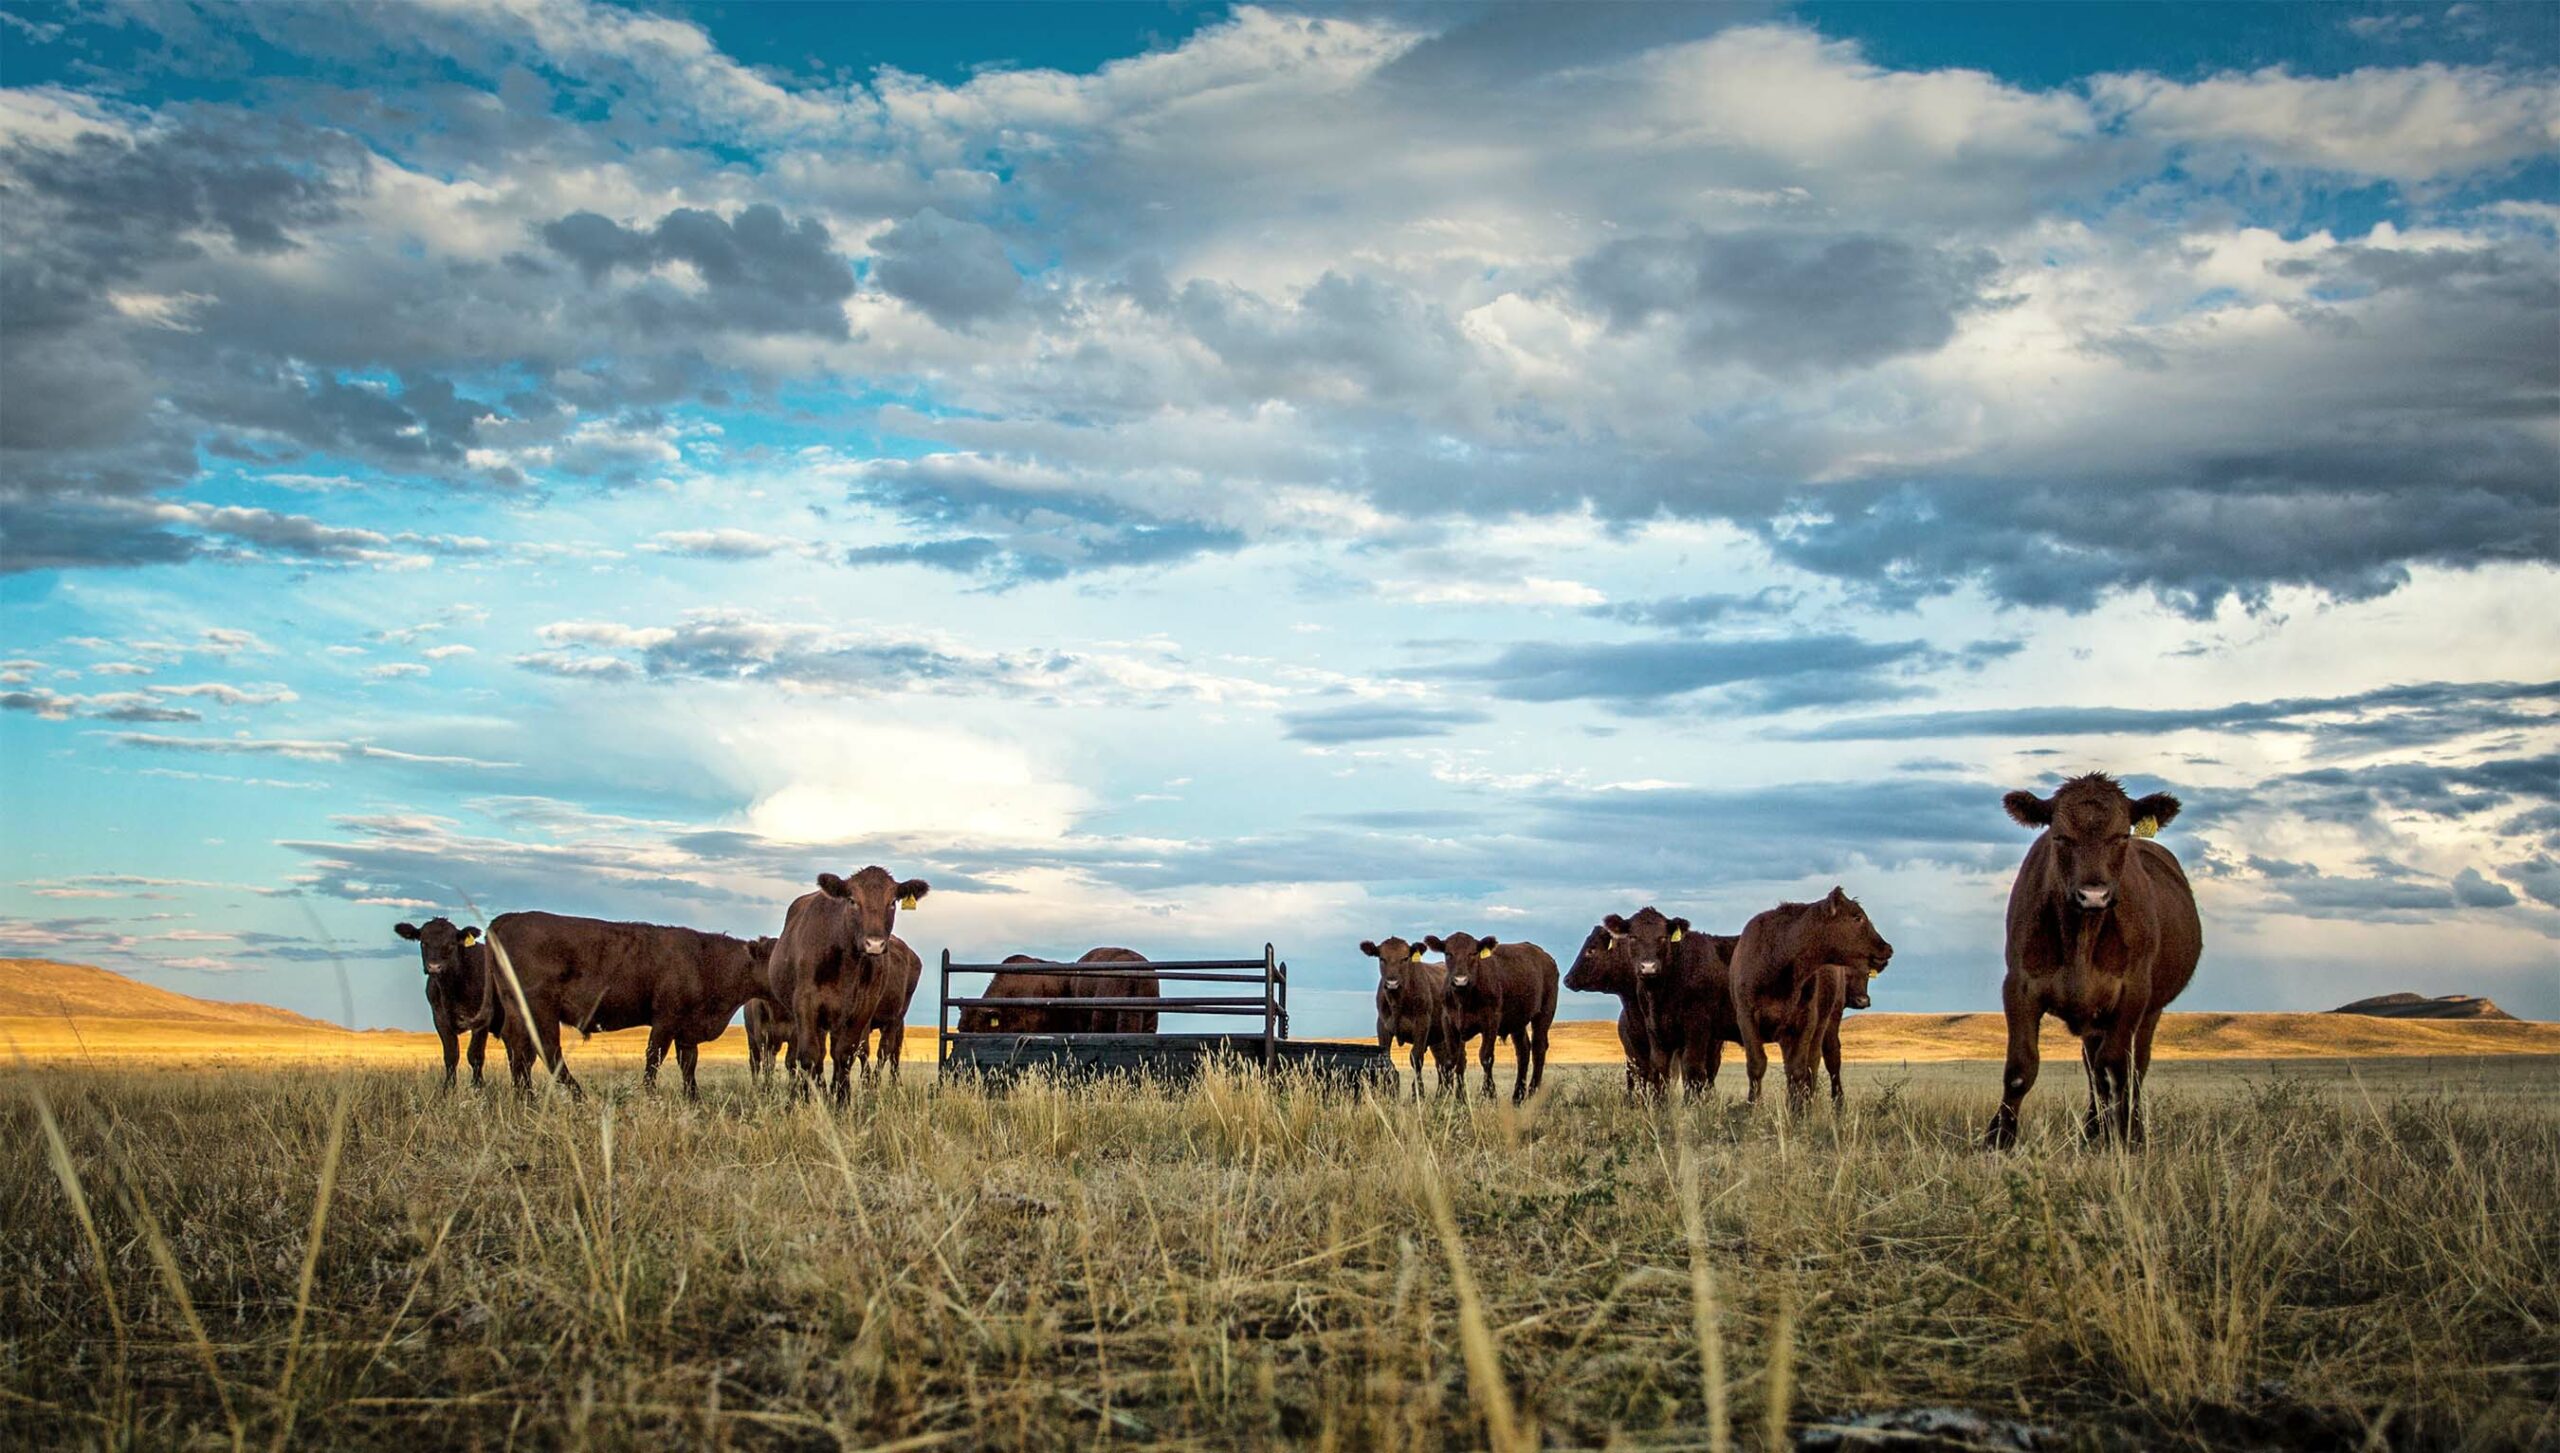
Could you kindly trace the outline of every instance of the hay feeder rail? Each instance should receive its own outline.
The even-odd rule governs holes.
[[[1142,962],[959,963],[946,948],[941,957],[937,1044],[940,1077],[1012,1078],[1029,1071],[1063,1075],[1144,1074],[1171,1081],[1194,1080],[1213,1059],[1263,1069],[1296,1069],[1333,1083],[1356,1085],[1392,1083],[1393,1063],[1373,1045],[1289,1039],[1288,967],[1267,943],[1260,958]],[[957,1014],[973,1008],[1014,1009],[1130,1010],[1182,1016],[1212,1016],[1255,1021],[1251,1030],[1175,1033],[958,1031]],[[953,975],[999,975],[1032,972],[1046,977],[1140,979],[1156,983],[1162,997],[1119,997],[954,995]],[[1254,986],[1250,992],[1168,992],[1173,985]]]

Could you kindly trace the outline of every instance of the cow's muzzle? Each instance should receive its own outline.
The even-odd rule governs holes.
[[[1659,960],[1640,960],[1636,965],[1636,969],[1639,976],[1648,978],[1657,975],[1661,966]]]
[[[863,952],[867,955],[876,956],[885,952],[888,940],[884,937],[866,937],[861,941]]]
[[[2112,886],[2094,886],[2082,886],[2075,890],[2075,901],[2078,907],[2087,911],[2100,911],[2110,906],[2115,895]]]
[[[1390,978],[1382,980],[1382,987],[1391,992],[1400,990],[1401,980]]]

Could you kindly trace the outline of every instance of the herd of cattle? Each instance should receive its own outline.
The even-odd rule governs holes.
[[[915,907],[930,885],[871,866],[848,878],[828,873],[790,906],[779,936],[751,940],[681,928],[516,911],[491,919],[487,934],[440,918],[395,929],[419,946],[450,1085],[467,1035],[475,1084],[480,1080],[488,1034],[501,1035],[516,1084],[528,1086],[536,1054],[573,1093],[560,1032],[649,1028],[643,1080],[651,1083],[671,1047],[692,1095],[699,1049],[745,1011],[751,1066],[760,1079],[787,1049],[795,1093],[828,1081],[837,1099],[847,1097],[856,1060],[869,1076],[874,1052],[893,1076],[923,961],[894,931],[898,909]],[[2167,793],[2132,799],[2111,777],[2090,773],[2045,796],[2012,791],[2003,804],[2017,824],[2042,830],[2018,871],[2009,902],[2003,1003],[2009,1034],[2001,1104],[1985,1138],[1998,1147],[2015,1142],[2018,1105],[2037,1079],[2041,1019],[2051,1014],[2081,1040],[2090,1093],[2087,1133],[2141,1138],[2139,1092],[2160,1014],[2193,977],[2203,941],[2193,894],[2174,856],[2150,838],[2180,810]],[[1868,984],[1894,952],[1858,903],[1837,886],[1825,898],[1762,911],[1732,936],[1698,931],[1653,907],[1607,917],[1589,932],[1561,987],[1616,996],[1630,1092],[1663,1094],[1676,1070],[1687,1090],[1711,1086],[1727,1043],[1741,1047],[1756,1102],[1772,1044],[1780,1050],[1791,1101],[1810,1098],[1819,1062],[1839,1097],[1841,1014],[1868,1005]],[[1555,959],[1536,945],[1462,933],[1361,943],[1378,965],[1376,1036],[1381,1049],[1407,1045],[1418,1095],[1427,1053],[1445,1090],[1459,1087],[1473,1041],[1491,1094],[1496,1043],[1512,1045],[1517,1100],[1541,1084],[1560,982]],[[972,1033],[1155,1033],[1157,1013],[1120,1006],[1089,1010],[1038,1003],[966,1008],[956,1029]],[[1042,972],[1045,961],[1013,955],[984,999],[1154,998],[1152,975]],[[1095,948],[1079,963],[1146,963],[1130,949]]]

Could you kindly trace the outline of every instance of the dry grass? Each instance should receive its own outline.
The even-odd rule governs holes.
[[[701,1107],[631,1096],[621,1078],[588,1103],[439,1094],[421,1071],[153,1073],[34,1068],[0,1091],[0,1394],[0,1445],[1260,1447],[1754,1447],[1859,1413],[1946,1403],[2056,1427],[2065,1446],[2547,1446],[2560,1435],[2560,1112],[2549,1062],[2473,1062],[2452,1091],[2404,1069],[2330,1065],[2314,1077],[2174,1066],[2155,1079],[2154,1145],[2139,1156],[2081,1150],[2065,1132],[2075,1088],[2058,1072],[2031,1103],[2026,1148],[2002,1158],[1972,1149],[1996,1070],[1857,1075],[1846,1116],[1745,1114],[1728,1100],[1665,1113],[1624,1105],[1607,1073],[1567,1072],[1532,1113],[1358,1100],[1227,1077],[1182,1094],[1032,1086],[1002,1097],[911,1082],[836,1113],[763,1099],[724,1069]]]

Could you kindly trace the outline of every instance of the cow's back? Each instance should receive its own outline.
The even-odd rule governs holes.
[[[1534,943],[1504,941],[1496,946],[1488,975],[1499,988],[1497,1032],[1507,1034],[1537,1024],[1551,1022],[1557,1006],[1559,974],[1552,956]]]
[[[1077,993],[1084,997],[1107,998],[1161,998],[1160,982],[1151,975],[1076,977]],[[1089,1010],[1085,1016],[1092,1031],[1155,1034],[1158,1026],[1157,1010]],[[1079,957],[1080,964],[1111,963],[1147,964],[1148,960],[1136,951],[1118,947],[1095,947]]]

